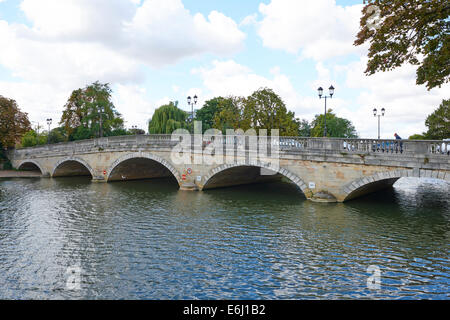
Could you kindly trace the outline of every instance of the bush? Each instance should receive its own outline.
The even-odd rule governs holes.
[[[35,131],[33,130],[31,130],[24,134],[24,135],[22,138],[21,143],[24,148],[28,147],[32,147],[37,145],[37,135]]]

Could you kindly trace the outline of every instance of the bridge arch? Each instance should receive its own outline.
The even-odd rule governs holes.
[[[37,161],[33,160],[25,160],[21,162],[17,167],[18,170],[25,170],[35,171],[37,170],[31,170],[36,168],[40,170],[41,174],[44,174],[44,171],[41,165]]]
[[[164,167],[169,171],[179,184],[182,182],[180,173],[174,167],[170,162],[159,156],[146,152],[138,152],[134,153],[130,153],[120,157],[113,162],[108,169],[106,175],[106,181],[110,181],[112,173],[118,166],[126,161],[136,159],[142,159],[151,160],[155,162]]]
[[[90,165],[84,160],[80,158],[76,157],[68,157],[58,161],[53,168],[51,175],[52,177],[73,176],[77,176],[90,175],[95,178],[94,171]]]
[[[344,187],[344,191],[345,197],[343,201],[347,201],[391,186],[399,179],[403,177],[414,177],[418,178],[423,177],[439,179],[444,180],[445,173],[444,171],[422,170],[404,169],[406,170],[399,170],[379,172],[371,176],[360,178],[351,182]]]
[[[239,162],[236,162],[232,164],[224,164],[217,167],[209,171],[209,172],[205,177],[205,181],[201,189],[203,190],[208,188],[208,186],[213,180],[219,174],[231,169],[241,167],[246,167],[263,168],[277,173],[287,178],[300,188],[300,189],[305,195],[307,192],[307,186],[302,179],[297,176],[297,175],[286,169],[278,166],[273,166],[269,163],[258,161],[243,161]]]

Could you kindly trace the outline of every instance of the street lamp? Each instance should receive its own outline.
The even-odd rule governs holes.
[[[47,121],[48,127],[48,135],[47,139],[48,137],[47,141],[48,145],[50,142],[50,138],[49,140],[50,136],[50,127],[52,123],[52,118],[49,118],[45,121]]]
[[[378,117],[378,141],[380,138],[380,120],[381,116],[384,116],[385,112],[385,108],[382,108],[381,110],[381,114],[378,114],[378,112],[376,108],[374,108],[373,111],[374,117]]]
[[[191,96],[188,96],[187,99],[188,105],[192,106],[191,107],[191,115],[192,131],[193,133],[193,129],[194,111],[194,107],[197,103],[198,102],[198,98],[196,94],[193,98],[193,102]]]
[[[326,121],[327,107],[326,102],[327,98],[333,98],[331,97],[335,94],[334,93],[335,88],[331,85],[329,88],[329,96],[323,96],[323,89],[322,87],[319,87],[318,90],[319,97],[321,100],[322,96],[324,97],[325,101],[325,105],[324,122],[324,137],[328,136],[327,135]]]
[[[99,107],[100,124],[99,133],[99,137],[102,138],[103,136],[103,120],[102,116],[103,114],[107,116],[108,118],[108,114],[104,112],[104,110],[102,106]]]

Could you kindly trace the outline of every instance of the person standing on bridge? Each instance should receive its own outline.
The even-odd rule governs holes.
[[[402,140],[402,138],[396,133],[394,133],[395,139],[398,140]],[[400,151],[402,154],[403,150],[403,144],[404,143],[400,142]],[[396,142],[395,146],[396,144],[396,152],[398,152],[398,145]]]

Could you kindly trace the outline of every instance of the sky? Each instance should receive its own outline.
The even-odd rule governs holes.
[[[430,90],[415,84],[416,67],[407,64],[391,72],[378,73],[369,77],[364,74],[367,61],[368,46],[352,46],[358,31],[363,0],[106,0],[0,0],[0,95],[16,100],[22,111],[27,112],[33,125],[43,125],[48,117],[53,119],[52,128],[58,125],[65,104],[72,91],[97,81],[111,84],[115,108],[123,115],[127,129],[135,125],[147,131],[147,124],[155,109],[170,101],[178,101],[180,108],[189,111],[186,96],[199,96],[198,109],[207,100],[217,96],[247,96],[259,88],[269,87],[282,97],[288,109],[295,112],[296,117],[311,121],[315,115],[324,112],[324,101],[319,99],[316,91],[319,86],[327,89],[332,84],[336,89],[333,98],[327,100],[327,106],[339,116],[352,120],[361,138],[373,138],[377,136],[377,121],[371,110],[385,108],[387,113],[381,120],[381,138],[393,138],[395,131],[403,138],[426,131],[425,120],[440,104],[443,99],[449,98],[450,84]]]

